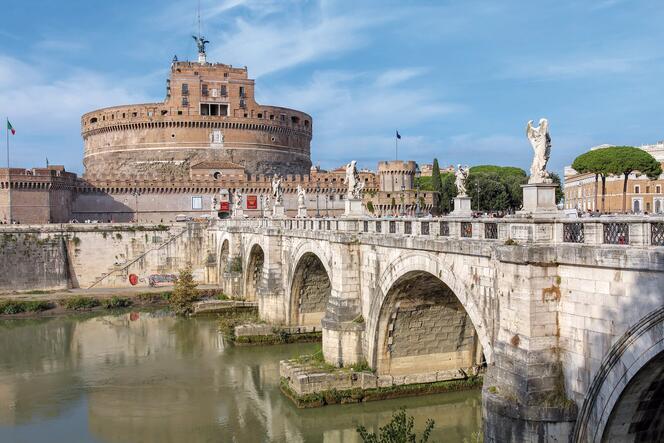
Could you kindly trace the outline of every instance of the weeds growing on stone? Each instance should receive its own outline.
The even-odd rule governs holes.
[[[131,306],[134,302],[130,299],[125,297],[114,296],[109,299],[103,300],[103,304],[104,308],[109,309],[115,309],[127,307]]]
[[[22,301],[8,300],[6,301],[0,302],[0,314],[7,315],[11,315],[26,312],[41,312],[55,307],[52,303],[45,301]]]
[[[69,310],[80,310],[91,309],[100,305],[100,301],[97,299],[92,297],[77,296],[64,299],[60,302],[63,307]]]

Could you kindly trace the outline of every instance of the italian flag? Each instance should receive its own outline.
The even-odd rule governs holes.
[[[13,127],[9,120],[7,120],[7,130],[10,131],[11,131],[12,135],[15,135],[16,131]]]

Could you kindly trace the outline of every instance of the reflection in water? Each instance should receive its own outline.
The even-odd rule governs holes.
[[[74,434],[76,441],[126,442],[234,441],[238,442],[289,441],[360,442],[354,428],[359,424],[376,429],[390,419],[393,410],[405,405],[421,430],[427,418],[436,420],[434,439],[459,442],[481,426],[480,392],[465,392],[354,405],[332,406],[320,409],[298,410],[279,393],[278,361],[308,352],[316,345],[292,345],[246,348],[226,347],[213,319],[181,319],[154,312],[137,314],[129,314],[65,317],[43,320],[15,320],[0,322],[0,441],[71,441]]]

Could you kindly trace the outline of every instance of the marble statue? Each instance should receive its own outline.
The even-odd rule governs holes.
[[[297,188],[298,202],[298,207],[304,207],[307,205],[305,204],[306,198],[306,192],[304,188],[300,185],[298,184]]]
[[[467,191],[465,183],[468,177],[469,173],[469,167],[466,165],[465,167],[458,163],[457,169],[455,173],[455,185],[457,189],[457,197],[467,197]]]
[[[530,171],[530,177],[528,183],[534,184],[539,183],[552,183],[549,173],[546,168],[550,156],[551,144],[551,139],[549,133],[549,126],[547,118],[540,119],[538,127],[533,127],[533,120],[527,122],[526,134],[534,151],[534,156]]]
[[[234,210],[238,211],[242,209],[242,195],[239,190],[236,190],[234,194],[233,202],[234,206]]]
[[[359,174],[356,167],[356,161],[354,160],[346,165],[346,177],[344,183],[347,184],[348,191],[347,192],[347,198],[350,200],[358,200],[362,198],[362,191],[365,183],[361,182]]]
[[[272,194],[275,201],[275,205],[281,204],[283,199],[283,189],[281,185],[282,181],[282,177],[276,173],[272,178]]]

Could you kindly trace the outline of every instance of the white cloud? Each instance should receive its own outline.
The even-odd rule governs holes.
[[[64,162],[68,167],[79,171],[82,158],[82,141],[80,137],[80,118],[82,114],[98,108],[128,103],[139,103],[148,101],[146,95],[139,92],[130,92],[130,88],[121,83],[107,78],[97,72],[85,70],[70,70],[61,78],[52,77],[54,72],[62,72],[57,69],[29,64],[14,58],[0,55],[0,108],[9,118],[18,131],[13,143],[16,148],[12,154],[15,164],[31,165],[42,156],[36,153],[48,151],[51,162]]]
[[[628,73],[640,69],[642,65],[651,58],[643,57],[606,56],[581,54],[573,57],[554,59],[546,57],[542,59],[536,57],[514,60],[510,64],[504,73],[504,77],[520,79],[537,79],[544,80],[562,78],[562,79],[612,75]]]
[[[403,68],[401,69],[394,69],[388,70],[379,75],[376,80],[376,85],[379,87],[390,87],[422,75],[427,71],[425,68]]]
[[[425,82],[406,87],[395,88],[392,81],[379,81],[385,76],[381,73],[340,71],[320,71],[315,73],[308,84],[281,88],[277,91],[259,91],[258,99],[259,103],[284,105],[310,113],[313,117],[315,134],[312,144],[312,158],[326,167],[336,166],[351,159],[357,159],[365,167],[375,167],[376,161],[394,156],[394,132],[399,129],[403,137],[400,143],[404,150],[419,155],[432,147],[419,134],[409,132],[409,128],[436,121],[449,115],[467,111],[465,106],[440,99],[427,88]],[[403,68],[385,71],[419,73],[419,68]],[[408,78],[414,76],[409,74],[391,77]]]

